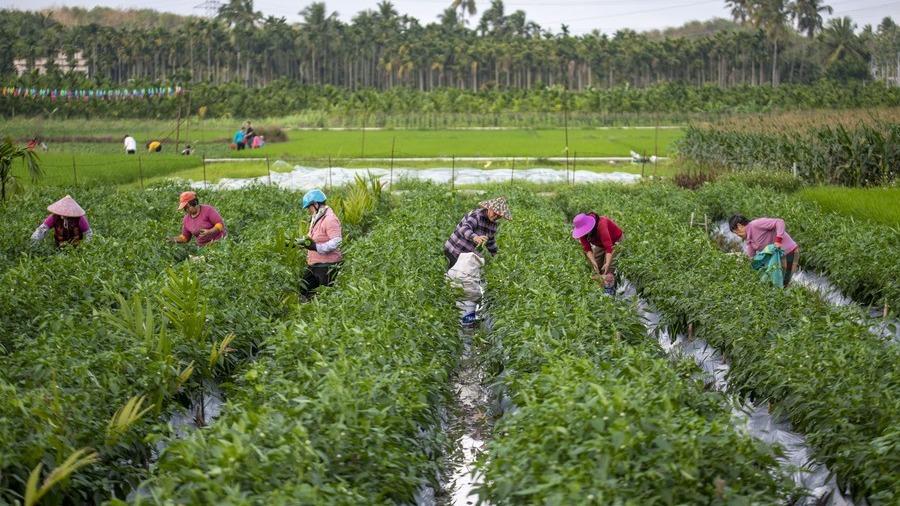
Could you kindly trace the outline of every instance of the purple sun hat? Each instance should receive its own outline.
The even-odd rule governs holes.
[[[594,217],[587,214],[581,213],[576,216],[573,220],[573,227],[572,236],[577,239],[589,234],[596,224],[596,220]]]

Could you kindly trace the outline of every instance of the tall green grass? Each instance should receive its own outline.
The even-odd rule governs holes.
[[[900,228],[900,187],[862,188],[848,188],[827,186],[805,188],[798,193],[801,198],[817,203],[825,210],[867,221]]]

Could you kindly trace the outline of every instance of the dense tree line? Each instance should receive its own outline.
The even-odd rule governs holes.
[[[223,84],[197,83],[186,94],[175,97],[153,97],[122,99],[64,99],[0,96],[0,115],[51,115],[57,118],[79,117],[174,118],[189,112],[205,117],[279,116],[304,113],[309,126],[397,126],[410,127],[530,125],[535,126],[561,126],[565,115],[580,123],[595,124],[632,121],[629,117],[601,118],[612,115],[642,115],[644,122],[663,113],[663,122],[682,121],[697,113],[748,113],[803,109],[836,109],[893,106],[900,106],[900,87],[889,87],[881,83],[819,81],[813,84],[785,84],[776,87],[743,85],[731,87],[720,87],[713,84],[698,86],[676,83],[664,83],[641,88],[622,86],[607,89],[567,90],[562,86],[525,89],[473,91],[446,87],[426,92],[402,87],[381,91],[370,89],[352,90],[346,87],[305,85],[286,79],[281,79],[256,89],[236,82]],[[90,84],[76,80],[69,85],[75,87]],[[343,118],[335,125],[334,118]]]
[[[14,58],[22,58],[31,64],[37,59],[62,53],[72,57],[80,51],[88,61],[90,79],[96,84],[119,85],[138,83],[220,84],[234,82],[258,88],[285,79],[305,85],[346,87],[351,90],[408,88],[424,91],[447,87],[475,92],[496,89],[536,89],[557,85],[576,91],[624,86],[646,87],[664,83],[731,86],[813,82],[824,77],[837,80],[894,79],[900,74],[900,28],[889,18],[858,33],[851,18],[832,19],[824,27],[822,15],[831,10],[819,0],[729,0],[735,20],[729,28],[700,36],[672,36],[621,30],[611,35],[598,32],[574,36],[564,24],[557,33],[530,21],[522,10],[507,12],[501,0],[494,0],[476,18],[473,0],[457,0],[434,22],[426,23],[399,13],[389,0],[382,0],[375,9],[358,12],[350,22],[343,22],[321,2],[312,3],[301,11],[302,22],[295,24],[255,11],[252,0],[229,0],[212,19],[190,17],[172,26],[77,24],[62,24],[50,14],[5,10],[0,17],[0,75],[12,75]]]

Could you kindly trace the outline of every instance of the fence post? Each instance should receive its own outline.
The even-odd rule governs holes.
[[[392,144],[390,160],[390,167],[389,186],[393,187],[392,186],[393,174],[394,163],[395,149],[395,142],[396,138],[395,135],[392,139]]]
[[[451,178],[451,191],[455,191],[455,155],[452,155],[452,159]]]
[[[142,190],[144,190],[143,176],[142,169],[142,156],[138,154],[138,158],[140,185]]]
[[[74,186],[78,186],[77,173],[75,157],[73,154],[72,159],[73,176],[74,180]]]
[[[271,187],[272,184],[270,166],[270,161],[269,156],[270,155],[266,154],[266,162],[268,178],[268,182]]]
[[[328,191],[330,192],[332,188],[332,159],[330,155],[329,154],[328,161]]]
[[[207,177],[207,173],[206,169],[207,169],[206,157],[204,152],[203,157],[203,171],[204,189],[208,189]]]
[[[510,181],[511,185],[513,184],[514,180],[515,162],[515,158],[513,158],[512,161],[511,172],[511,176]]]
[[[574,185],[575,178],[577,159],[577,151],[573,151],[572,167],[573,183]]]

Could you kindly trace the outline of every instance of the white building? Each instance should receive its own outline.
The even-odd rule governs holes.
[[[73,54],[72,65],[69,64],[69,60],[66,54],[59,52],[53,62],[55,66],[65,72],[70,71],[78,72],[88,74],[88,64],[81,51]],[[27,60],[25,59],[15,59],[14,64],[17,74],[20,75],[30,71]],[[41,74],[46,74],[47,59],[43,58],[36,58],[32,70],[36,69]]]

